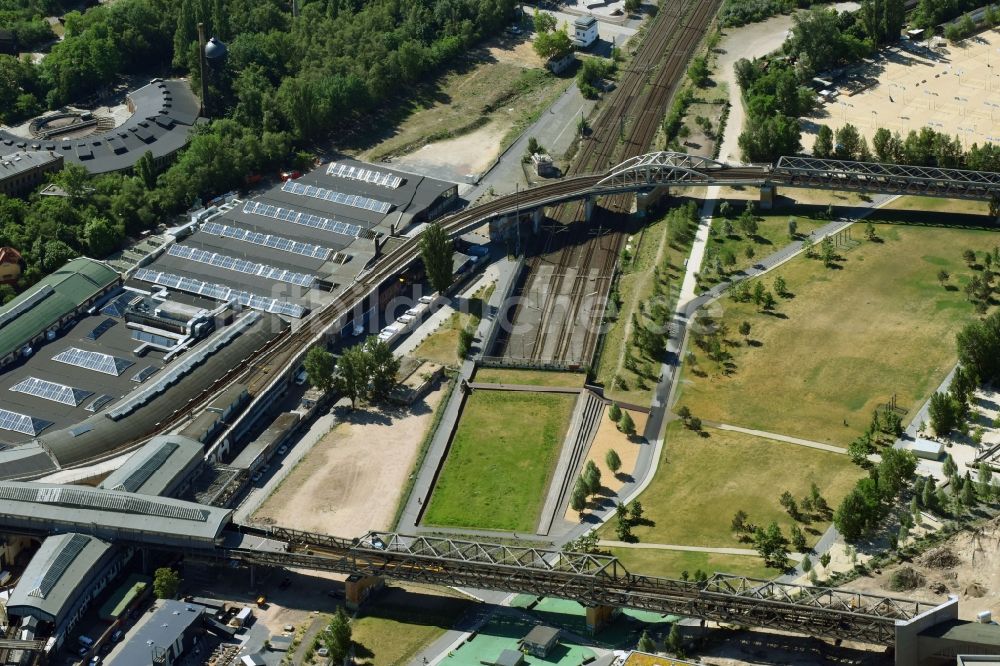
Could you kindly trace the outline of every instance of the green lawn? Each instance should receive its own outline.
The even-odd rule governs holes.
[[[706,252],[701,271],[700,291],[706,291],[719,282],[720,277],[715,270],[715,257],[723,258],[727,252],[731,252],[736,261],[735,265],[723,268],[727,275],[737,271],[747,269],[761,259],[779,250],[790,242],[788,234],[788,222],[790,218],[795,218],[797,226],[797,233],[802,236],[827,223],[804,216],[791,214],[771,215],[756,215],[758,230],[755,238],[750,238],[739,229],[738,217],[744,206],[739,202],[732,202],[733,212],[729,221],[734,226],[734,233],[730,235],[725,234],[725,224],[727,220],[719,215],[717,206],[712,225],[712,237],[706,248]],[[753,249],[754,257],[748,257],[745,252],[749,246]]]
[[[666,293],[670,295],[668,307],[672,309],[684,275],[684,261],[690,250],[690,240],[680,246],[672,246],[667,239],[667,223],[665,217],[653,222],[646,227],[640,238],[639,234],[633,235],[634,243],[638,243],[633,261],[625,267],[616,285],[622,301],[621,311],[611,324],[603,342],[597,366],[597,381],[604,386],[606,395],[615,400],[643,405],[649,403],[656,380],[649,377],[641,377],[624,367],[624,349],[630,346],[634,354],[641,356],[627,341],[626,330],[631,328],[632,314],[638,311],[640,302],[647,305],[653,292],[654,268],[659,264]],[[625,381],[626,388],[619,388],[612,383],[616,375]],[[701,199],[694,199],[699,208],[702,204]],[[690,234],[693,241],[694,229],[693,225]],[[649,318],[643,317],[644,323],[649,323]],[[658,372],[659,368],[655,366],[652,372]]]
[[[663,459],[650,486],[639,498],[651,525],[638,525],[631,530],[640,542],[719,547],[751,547],[738,542],[731,530],[731,520],[737,510],[744,510],[752,523],[765,526],[772,520],[777,521],[787,535],[793,521],[779,504],[779,496],[786,489],[799,499],[807,493],[811,482],[815,482],[830,506],[835,508],[861,475],[861,469],[852,464],[847,456],[734,432],[706,428],[709,436],[703,437],[683,427],[679,420],[668,424]],[[827,521],[817,520],[803,527],[810,542],[815,542],[828,525]],[[616,539],[614,525],[610,522],[600,530],[601,539]]]
[[[352,638],[356,645],[357,663],[367,666],[394,666],[407,664],[418,651],[450,629],[471,606],[473,602],[465,598],[447,594],[451,590],[410,586],[411,590],[392,586],[379,594],[364,610],[364,614],[352,622]]]
[[[413,356],[452,367],[459,366],[458,350],[459,332],[468,326],[477,327],[481,319],[484,305],[489,299],[495,288],[495,284],[491,284],[483,289],[479,290],[470,298],[463,312],[456,311],[436,330],[423,340],[413,352]]]
[[[877,234],[883,242],[862,241],[856,248],[843,252],[838,269],[825,268],[819,260],[799,256],[762,278],[769,289],[776,275],[783,276],[793,297],[778,299],[777,314],[760,314],[752,303],[741,304],[726,297],[719,302],[728,331],[726,349],[732,356],[729,369],[710,361],[695,344],[689,344],[697,365],[685,364],[676,405],[685,405],[701,418],[846,446],[868,426],[874,408],[896,394],[898,406],[909,410],[906,423],[941,382],[956,360],[954,336],[959,327],[975,315],[961,288],[972,273],[960,258],[964,248],[990,249],[1000,241],[995,232],[877,224]],[[743,320],[752,324],[749,347],[736,331]],[[944,288],[936,278],[942,268],[951,274],[952,291]],[[863,227],[855,224],[853,237],[863,237]]]
[[[429,502],[423,521],[424,525],[448,526],[533,532],[536,528],[547,487],[566,432],[577,395],[545,394],[478,390],[467,398],[448,456]]]
[[[621,561],[627,570],[632,573],[671,578],[681,578],[682,571],[686,571],[692,576],[699,569],[708,573],[727,573],[769,579],[779,574],[766,566],[761,558],[755,556],[727,555],[709,553],[629,548],[609,548],[610,552]]]
[[[479,383],[504,384],[514,384],[538,386],[577,387],[582,387],[586,377],[579,373],[544,371],[481,367],[476,370],[473,381]]]

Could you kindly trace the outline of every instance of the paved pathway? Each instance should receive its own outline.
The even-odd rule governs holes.
[[[843,448],[831,445],[795,437],[721,423],[706,423],[708,426],[722,430],[739,432],[763,438],[780,441],[802,446],[831,452],[846,455],[848,451]]]
[[[539,385],[504,384],[490,383],[470,382],[469,387],[474,389],[504,391],[523,392],[550,393],[562,393],[577,394],[583,391],[582,387],[553,386]]]
[[[616,540],[599,540],[598,545],[606,547],[641,549],[650,549],[676,551],[745,556],[759,556],[755,549],[722,547],[711,547],[653,543],[614,541]],[[789,558],[796,561],[801,561],[802,555],[798,553],[790,553]]]

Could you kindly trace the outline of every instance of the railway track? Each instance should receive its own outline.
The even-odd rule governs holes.
[[[683,0],[662,5],[624,74],[594,123],[593,135],[581,142],[580,151],[566,173],[571,176],[587,171],[598,171],[642,153],[652,144],[671,97],[684,75],[687,63],[718,8],[721,0]],[[525,292],[546,292],[537,330],[531,340],[530,359],[584,365],[592,361],[604,310],[588,301],[588,296],[596,296],[596,303],[603,303],[607,298],[614,269],[625,235],[621,228],[620,219],[630,212],[633,194],[609,196],[597,218],[612,216],[609,233],[588,238],[578,229],[571,231],[573,240],[552,251],[542,251],[529,262]],[[574,227],[583,219],[584,204],[576,202],[557,207],[552,216],[557,223]],[[509,337],[506,355],[518,355],[517,347]],[[519,306],[513,319],[533,317]],[[545,266],[554,265],[551,279],[546,283]],[[576,273],[567,286],[567,273],[575,267]],[[543,344],[555,338],[555,344]]]

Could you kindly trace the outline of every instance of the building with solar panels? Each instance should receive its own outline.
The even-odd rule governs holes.
[[[129,284],[146,289],[162,288],[212,300],[234,299],[247,308],[275,313],[294,321],[329,302],[371,262],[387,239],[413,225],[432,219],[457,201],[457,184],[347,160],[323,165],[297,179],[281,183],[251,200],[231,200],[190,225],[152,264],[136,269]]]

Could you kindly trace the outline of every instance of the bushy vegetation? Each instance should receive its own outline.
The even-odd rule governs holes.
[[[719,15],[720,24],[724,27],[737,27],[750,23],[762,21],[775,15],[788,12],[798,7],[807,7],[812,5],[812,0],[726,0],[721,9]]]
[[[596,99],[599,95],[598,85],[601,81],[613,75],[616,69],[616,63],[610,59],[588,57],[583,60],[576,78],[577,84],[583,96],[589,99]]]
[[[112,4],[66,15],[66,36],[38,66],[0,55],[0,121],[14,123],[45,109],[88,97],[114,83],[119,73],[171,73],[190,76],[198,90],[197,21],[230,46],[227,65],[209,82],[216,121],[198,129],[181,157],[164,173],[135,169],[148,176],[110,175],[87,180],[85,173],[71,168],[55,178],[71,198],[35,197],[26,202],[0,196],[0,244],[18,247],[28,264],[19,287],[23,289],[74,256],[84,253],[101,258],[119,247],[127,234],[136,234],[206,198],[240,186],[248,173],[277,169],[295,159],[295,148],[335,132],[345,134],[370,127],[371,117],[396,96],[407,95],[424,77],[448,64],[483,36],[495,34],[513,14],[514,0],[372,0],[363,3],[334,0],[301,1],[299,17],[292,17],[287,3],[274,0],[120,0]],[[58,10],[58,1],[34,0],[28,5],[43,14]],[[10,1],[0,0],[0,24]],[[308,154],[297,161],[308,164]]]
[[[66,8],[78,4],[70,0],[0,0],[0,25],[9,30],[13,33],[21,50],[30,50],[55,38],[51,28],[44,17],[62,14]]]

